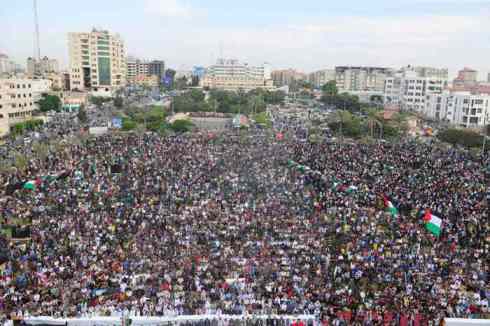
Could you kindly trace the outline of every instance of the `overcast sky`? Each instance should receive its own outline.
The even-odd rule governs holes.
[[[194,65],[210,65],[220,54],[255,64],[270,62],[273,68],[297,68],[308,72],[340,65],[369,65],[399,67],[409,64],[448,67],[452,75],[465,65],[480,71],[480,79],[486,79],[486,74],[490,69],[490,0],[303,0],[82,0],[38,0],[38,7],[41,37],[41,54],[59,59],[63,68],[68,64],[67,32],[89,31],[94,25],[118,33],[124,38],[128,54],[146,58],[164,59],[172,68],[189,69]],[[34,53],[32,0],[8,1],[0,6],[0,53],[6,53],[19,63],[25,65],[25,59]]]

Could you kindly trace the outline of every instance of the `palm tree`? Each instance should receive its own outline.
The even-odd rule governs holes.
[[[343,135],[343,125],[350,122],[353,118],[352,114],[348,111],[344,110],[337,110],[336,112],[335,110],[335,115],[334,117],[335,121],[339,123],[339,130],[342,137]]]
[[[370,130],[371,137],[375,138],[374,137],[374,133],[376,126],[378,126],[380,131],[380,138],[384,137],[383,136],[383,123],[382,123],[380,115],[381,111],[378,110],[373,108],[369,108],[365,110],[367,115],[367,119],[368,127]]]
[[[403,112],[399,112],[395,114],[394,114],[392,118],[393,122],[397,125],[396,126],[400,131],[402,135],[405,135],[408,129],[408,125],[407,120],[409,116],[405,113]]]

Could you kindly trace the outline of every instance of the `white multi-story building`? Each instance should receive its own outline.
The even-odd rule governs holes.
[[[414,70],[402,70],[391,77],[386,78],[384,85],[384,103],[392,105],[399,105],[401,109],[418,112],[423,112],[425,108],[427,96],[434,94],[440,94],[448,86],[447,78],[440,78],[433,74],[429,78],[427,74],[422,74]]]
[[[328,82],[331,81],[335,81],[336,79],[336,74],[334,69],[323,69],[325,70],[321,70],[314,72],[310,73],[308,77],[308,81],[316,88],[320,88]]]
[[[17,68],[17,66],[15,62],[10,59],[7,55],[0,53],[0,76],[3,75],[9,75],[15,72]]]
[[[414,72],[416,76],[421,77],[431,78],[442,79],[448,80],[448,69],[446,68],[427,67],[423,66],[410,66],[409,64],[409,66],[401,68],[399,71],[403,73]]]
[[[45,56],[39,60],[29,57],[27,60],[27,74],[29,78],[38,77],[43,77],[48,74],[59,73],[59,65],[57,59],[50,59]]]
[[[273,89],[273,81],[269,78],[270,74],[270,70],[267,65],[263,66],[250,66],[247,64],[242,64],[235,60],[218,59],[217,63],[207,69],[206,73],[200,82],[202,87],[208,87],[212,89],[219,89],[236,91],[240,89],[248,91],[258,88],[269,89]]]
[[[10,125],[31,118],[32,114],[37,108],[36,102],[41,98],[41,94],[48,92],[51,86],[49,80],[38,80],[26,79],[11,78],[7,79],[0,79],[0,135],[8,134]]]
[[[427,103],[424,114],[430,118],[437,120],[446,122],[459,127],[470,128],[480,128],[489,123],[490,111],[490,94],[474,94],[470,92],[458,91],[453,91],[448,89],[439,94],[432,94],[427,97]]]
[[[122,87],[126,84],[126,59],[124,43],[122,39],[117,35],[110,34],[108,31],[94,29],[88,33],[69,33],[70,80],[70,84],[71,90],[90,91],[98,95],[111,95],[113,91]]]
[[[342,92],[367,92],[365,91],[382,92],[384,89],[385,79],[390,76],[393,72],[391,68],[369,67],[339,66],[335,68],[337,88]]]

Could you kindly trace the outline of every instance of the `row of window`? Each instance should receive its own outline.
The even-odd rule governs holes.
[[[21,88],[25,89],[26,88],[30,88],[32,87],[31,84],[13,84],[11,83],[9,87],[11,89],[15,89],[15,88],[19,89]]]
[[[29,116],[31,115],[31,112],[13,112],[15,113],[10,113],[8,114],[9,118],[15,118]]]
[[[28,105],[31,106],[34,104],[32,102],[28,103],[30,104],[26,103],[23,104],[21,103],[17,105],[16,103],[12,103],[11,106],[12,108],[16,108],[19,107],[17,108],[27,107]]]
[[[15,94],[11,94],[11,99],[19,98],[24,97],[24,98],[31,97],[32,97],[32,95],[30,92],[27,97],[25,93],[23,94],[17,94],[17,97]],[[0,98],[1,100],[1,95]]]
[[[471,109],[471,115],[481,114],[483,112],[482,109]],[[468,113],[470,112],[468,108],[466,108],[462,111],[466,114],[470,114]]]

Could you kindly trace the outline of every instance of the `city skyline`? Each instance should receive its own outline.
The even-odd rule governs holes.
[[[253,64],[271,62],[273,69],[295,68],[308,72],[340,65],[368,65],[398,68],[409,64],[450,68],[450,78],[454,78],[457,70],[467,66],[479,71],[479,80],[485,80],[490,68],[490,44],[485,42],[485,32],[490,26],[488,1],[470,0],[462,1],[446,0],[412,1],[402,0],[394,4],[384,0],[377,0],[366,4],[360,1],[349,0],[336,4],[327,4],[316,0],[301,4],[301,8],[293,1],[274,1],[262,3],[255,0],[232,5],[223,1],[213,1],[204,6],[195,0],[178,0],[110,1],[98,2],[91,0],[76,8],[65,2],[53,0],[38,2],[41,45],[41,55],[58,59],[65,69],[68,65],[68,32],[88,31],[95,26],[120,34],[124,41],[128,54],[140,57],[162,59],[175,69],[188,69],[194,65],[210,66],[220,56],[234,58]],[[9,10],[0,12],[0,30],[5,32],[0,40],[0,53],[5,53],[24,66],[27,58],[34,55],[34,26],[31,0],[9,4]]]

